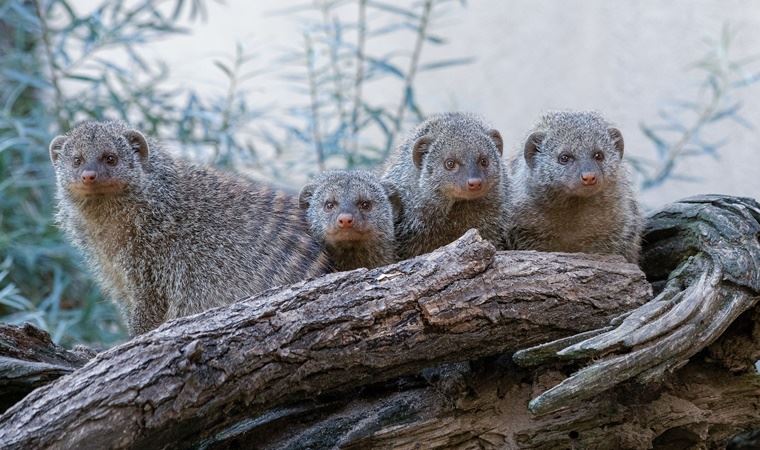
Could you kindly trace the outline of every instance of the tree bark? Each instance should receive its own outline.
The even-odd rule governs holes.
[[[9,448],[186,448],[417,448],[421,447],[562,449],[719,448],[756,443],[757,433],[731,437],[760,427],[760,377],[752,370],[760,345],[760,206],[754,200],[709,195],[675,203],[648,218],[643,266],[655,289],[655,299],[637,268],[613,257],[525,252],[497,252],[473,232],[434,253],[383,268],[342,273],[272,290],[234,305],[175,321],[102,354],[78,370],[34,392],[0,417],[0,441]]]
[[[35,389],[71,372],[85,364],[94,354],[82,348],[77,351],[70,351],[53,343],[49,335],[45,332],[27,324],[21,327],[5,325],[0,326],[0,412],[4,411]]]
[[[652,301],[634,311],[612,329],[605,329],[579,339],[572,337],[518,352],[514,357],[519,364],[530,365],[539,356],[541,364],[552,359],[559,361],[595,359],[593,363],[531,401],[528,408],[535,413],[546,413],[592,397],[625,381],[635,378],[644,383],[658,380],[688,363],[689,359],[716,341],[740,315],[753,310],[760,296],[760,206],[755,200],[717,196],[701,196],[683,200],[667,207],[650,218],[644,239],[647,243],[643,264],[650,278],[659,286],[660,292]],[[714,345],[715,354],[725,361],[757,356],[757,350],[723,348],[722,352]],[[545,347],[553,347],[552,357],[546,357]],[[744,366],[751,368],[753,361],[745,361]]]
[[[476,358],[524,347],[607,324],[611,318],[648,300],[652,292],[641,270],[618,257],[520,252],[496,254],[492,245],[471,231],[454,243],[428,255],[377,269],[338,273],[296,285],[275,289],[245,301],[177,320],[101,354],[74,373],[36,391],[0,417],[0,439],[7,448],[45,448],[184,447],[210,437],[236,421],[265,412],[271,408],[414,373],[427,366]]]

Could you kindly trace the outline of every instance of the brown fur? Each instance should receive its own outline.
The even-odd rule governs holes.
[[[155,143],[146,141],[141,135],[120,122],[88,122],[53,140],[50,150],[57,177],[59,206],[58,221],[65,232],[82,251],[106,292],[123,309],[131,335],[143,333],[170,319],[200,312],[213,307],[227,304],[277,285],[290,284],[327,271],[327,260],[320,247],[310,236],[305,218],[293,196],[247,179],[173,159]],[[88,192],[81,180],[86,171],[97,173],[98,186],[111,186],[109,193]]]

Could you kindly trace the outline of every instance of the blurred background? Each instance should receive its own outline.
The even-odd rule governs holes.
[[[403,135],[428,114],[450,110],[478,112],[503,133],[509,155],[519,150],[533,122],[547,109],[596,109],[620,127],[626,140],[626,157],[645,208],[653,209],[678,198],[699,193],[722,193],[760,198],[760,5],[750,0],[607,1],[603,0],[334,0],[230,1],[195,0],[0,0],[0,321],[11,323],[31,322],[49,331],[56,342],[107,347],[124,338],[124,330],[112,305],[102,297],[75,250],[63,239],[54,224],[54,179],[46,149],[50,139],[83,119],[120,118],[163,140],[173,153],[297,190],[304,181],[325,168],[377,167]]]

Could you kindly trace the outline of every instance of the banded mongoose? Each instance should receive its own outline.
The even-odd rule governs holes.
[[[351,270],[362,267],[373,268],[395,262],[394,213],[398,207],[398,194],[389,186],[384,186],[376,176],[367,171],[332,171],[323,173],[312,182],[303,187],[299,199],[300,207],[306,211],[313,236],[324,244],[333,268],[339,271]]]
[[[401,214],[396,224],[396,239],[400,257],[404,259],[432,251],[457,239],[470,228],[476,228],[484,238],[497,242],[501,241],[502,173],[500,161],[503,149],[502,137],[498,131],[489,127],[477,116],[464,113],[452,112],[432,116],[417,127],[396,150],[389,161],[382,179],[386,182],[394,184],[401,195]]]
[[[507,203],[504,209],[507,247],[514,249],[611,254],[620,254],[630,262],[638,262],[640,250],[640,237],[643,223],[631,184],[629,172],[622,163],[624,144],[622,134],[596,112],[574,112],[563,111],[545,113],[525,142],[522,154],[511,161],[506,181]]]
[[[49,149],[57,180],[58,222],[65,232],[81,250],[106,292],[117,304],[125,316],[130,334],[135,335],[151,330],[167,320],[200,312],[215,306],[224,305],[274,286],[296,282],[327,271],[328,263],[320,245],[309,234],[308,225],[295,197],[241,177],[194,165],[171,157],[154,141],[149,141],[139,132],[118,121],[83,123],[66,134],[52,139]]]

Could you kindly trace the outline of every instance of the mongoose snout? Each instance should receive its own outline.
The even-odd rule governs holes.
[[[482,179],[480,178],[469,178],[467,182],[468,188],[471,191],[480,191],[482,188]]]
[[[97,177],[97,173],[93,170],[87,170],[82,172],[81,179],[82,177],[82,182],[86,185],[91,185],[95,182]]]
[[[597,181],[596,174],[597,173],[591,172],[583,172],[581,175],[582,184],[586,186],[591,186],[595,185]]]
[[[342,213],[338,215],[337,220],[338,227],[342,229],[352,228],[354,220],[353,214],[347,213]]]

